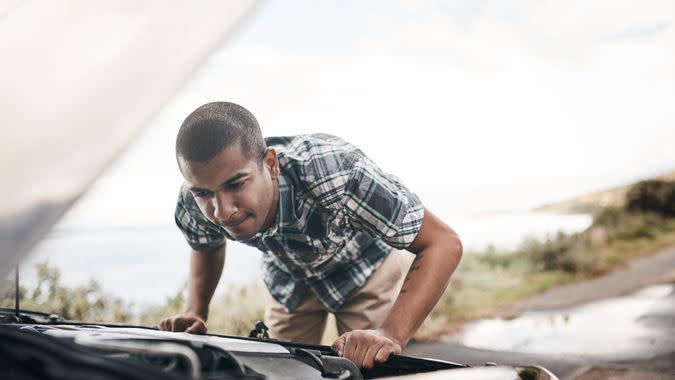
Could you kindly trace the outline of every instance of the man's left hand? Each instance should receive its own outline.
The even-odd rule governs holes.
[[[342,335],[330,346],[338,355],[346,358],[352,361],[360,368],[372,368],[375,363],[385,363],[391,354],[400,354],[403,346],[392,337],[379,330],[353,330]]]

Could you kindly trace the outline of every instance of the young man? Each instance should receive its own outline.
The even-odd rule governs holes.
[[[318,134],[291,137],[263,138],[255,117],[243,107],[231,103],[215,102],[201,106],[186,118],[179,131],[176,144],[177,161],[185,180],[177,204],[175,218],[192,249],[187,310],[184,315],[165,318],[159,323],[162,330],[205,333],[209,304],[223,269],[226,239],[237,240],[263,251],[264,281],[270,293],[264,316],[272,338],[318,344],[325,327],[327,312],[335,313],[340,336],[331,346],[337,353],[366,368],[401,352],[445,290],[462,254],[462,245],[454,231],[421,205],[419,199],[394,176],[385,173],[356,147],[334,136]],[[398,294],[400,268],[391,251],[404,248],[416,255]],[[439,175],[439,169],[429,168],[429,175]]]

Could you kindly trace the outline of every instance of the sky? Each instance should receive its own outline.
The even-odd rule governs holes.
[[[265,136],[319,132],[335,134],[357,145],[386,171],[400,177],[433,212],[447,219],[487,212],[525,209],[675,170],[675,106],[675,2],[669,1],[400,1],[306,1],[262,1],[255,11],[157,115],[142,134],[64,219],[59,228],[170,224],[181,177],[174,158],[175,135],[183,119],[202,103],[218,100],[240,103],[256,115]]]

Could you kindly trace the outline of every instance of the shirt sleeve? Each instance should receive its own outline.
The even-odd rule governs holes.
[[[356,229],[365,231],[378,238],[392,247],[399,249],[405,249],[413,242],[420,230],[424,214],[424,208],[418,196],[413,193],[396,177],[390,174],[383,173],[371,160],[362,156],[353,166],[345,185],[345,190],[343,198],[343,208],[352,225]]]
[[[176,224],[183,234],[188,244],[194,249],[200,251],[211,251],[223,245],[227,237],[227,235],[221,228],[210,221],[204,216],[195,201],[192,195],[185,186],[182,186],[175,209],[175,220]]]

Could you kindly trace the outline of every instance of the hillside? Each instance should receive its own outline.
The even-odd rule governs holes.
[[[533,211],[562,214],[569,213],[592,213],[602,207],[611,206],[619,207],[623,205],[626,193],[636,183],[632,183],[621,186],[576,197],[561,202],[540,206]],[[643,180],[656,179],[671,181],[675,181],[675,170],[656,177],[646,178]]]

